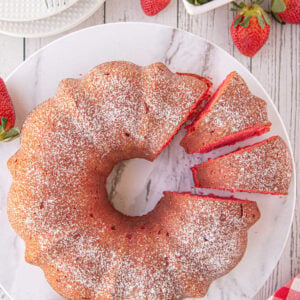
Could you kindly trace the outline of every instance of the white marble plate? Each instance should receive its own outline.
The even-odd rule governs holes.
[[[215,88],[231,70],[236,70],[244,77],[253,93],[265,99],[268,103],[269,116],[273,124],[270,134],[215,151],[207,155],[187,155],[178,144],[185,131],[180,131],[169,147],[164,150],[154,163],[138,160],[121,163],[110,177],[108,188],[116,207],[122,207],[123,211],[133,214],[149,211],[157,203],[163,190],[185,191],[190,190],[198,194],[201,190],[193,188],[193,182],[189,167],[201,161],[274,134],[280,135],[290,145],[283,123],[272,101],[263,88],[247,69],[223,50],[207,41],[189,33],[159,25],[136,23],[122,23],[92,27],[69,35],[58,40],[39,51],[22,64],[7,80],[8,88],[16,107],[17,125],[21,126],[28,113],[38,104],[54,94],[60,80],[66,77],[80,77],[97,64],[113,60],[127,60],[144,66],[161,60],[174,71],[198,73],[213,78]],[[257,200],[261,213],[261,219],[249,230],[249,241],[246,253],[239,265],[232,272],[212,283],[206,299],[249,299],[254,296],[273,270],[281,254],[289,233],[295,204],[295,178],[293,178],[288,197],[271,196],[255,194],[235,193],[237,197]],[[19,140],[10,143],[0,145],[0,225],[1,230],[0,243],[0,282],[13,299],[32,300],[54,300],[61,299],[47,283],[40,268],[25,263],[24,258],[24,245],[8,224],[6,210],[6,197],[11,181],[5,162],[19,148]],[[218,195],[231,195],[231,193],[218,191]],[[112,182],[117,184],[112,191]],[[204,189],[205,193],[212,192]]]
[[[7,21],[30,21],[45,18],[59,13],[68,8],[79,0],[0,0],[0,19]]]

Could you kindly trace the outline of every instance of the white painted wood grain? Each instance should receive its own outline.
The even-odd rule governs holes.
[[[109,0],[95,15],[72,31],[89,26],[109,22],[132,21],[155,22],[177,27],[191,32],[208,39],[225,49],[249,69],[260,81],[271,96],[280,112],[289,133],[295,155],[297,174],[300,174],[300,50],[300,26],[292,25],[283,26],[273,23],[270,38],[260,53],[251,59],[241,55],[233,45],[230,35],[229,28],[234,16],[228,5],[202,15],[192,17],[187,14],[180,0],[173,0],[167,9],[155,17],[148,17],[144,15],[140,7],[140,0]],[[300,272],[300,233],[299,229],[300,217],[300,204],[297,204],[295,216],[290,236],[283,254],[276,268],[254,300],[260,300],[267,299],[273,292]],[[26,39],[23,50],[23,40],[7,37],[0,35],[0,76],[5,76],[17,65],[22,61],[23,53],[27,57],[41,47],[62,35],[40,39]],[[297,200],[299,197],[300,177],[297,181]],[[0,290],[0,299],[4,299],[2,295]]]
[[[177,23],[177,1],[171,1],[170,5],[158,15],[151,17],[145,15],[142,10],[140,4],[140,0],[109,0],[106,4],[106,22],[120,22],[131,21],[148,22],[152,22],[169,25],[170,26],[176,27]]]

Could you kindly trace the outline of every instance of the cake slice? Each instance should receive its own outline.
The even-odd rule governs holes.
[[[256,202],[237,199],[222,198],[215,196],[201,196],[188,193],[169,192],[164,192],[164,196],[157,205],[155,225],[161,226],[160,234],[169,246],[170,251],[167,255],[170,269],[174,271],[175,276],[181,284],[181,288],[185,297],[204,297],[212,281],[230,272],[241,260],[245,252],[247,245],[247,231],[260,217],[260,213],[258,208]],[[172,263],[176,263],[176,268],[172,268]]]
[[[288,194],[288,191],[292,175],[292,161],[290,153],[286,144],[279,136],[274,136],[258,143],[241,149],[220,157],[203,163],[192,168],[195,184],[198,187],[247,192],[253,192],[278,195],[281,194]]]
[[[192,124],[186,127],[187,133],[181,143],[187,153],[205,153],[222,146],[233,144],[238,141],[255,136],[260,135],[270,130],[271,122],[268,121],[267,112],[267,106],[265,101],[251,94],[244,80],[237,72],[233,71],[226,78],[213,95],[203,110]]]

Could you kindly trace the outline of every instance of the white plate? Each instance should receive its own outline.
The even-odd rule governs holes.
[[[77,0],[76,3],[60,13],[54,15],[47,18],[36,20],[34,21],[22,22],[0,21],[0,33],[7,34],[12,36],[32,38],[43,37],[51,35],[57,34],[70,29],[76,26],[85,20],[93,14],[102,4],[106,0]]]
[[[69,7],[79,0],[0,0],[0,20],[11,21],[30,21],[45,18],[61,12]]]
[[[280,117],[272,101],[260,84],[247,69],[222,49],[197,36],[165,26],[139,23],[120,23],[91,27],[64,37],[58,40],[39,51],[22,64],[7,80],[8,88],[16,107],[17,125],[21,126],[28,113],[38,104],[54,94],[60,80],[67,77],[79,77],[98,64],[113,60],[128,60],[141,65],[145,65],[158,61],[166,63],[173,71],[190,72],[212,77],[215,89],[230,71],[237,70],[244,78],[253,92],[267,101],[269,116],[273,124],[271,133],[262,137],[252,138],[252,142],[261,140],[267,136],[278,134],[290,145],[287,134]],[[253,297],[266,280],[278,261],[288,236],[293,216],[295,201],[295,178],[293,178],[288,195],[284,197],[241,193],[235,193],[237,197],[257,200],[261,213],[261,218],[249,231],[249,243],[244,257],[237,267],[227,275],[212,283],[206,299],[249,299]],[[193,185],[192,177],[189,167],[197,162],[232,150],[249,142],[245,142],[221,149],[207,155],[187,155],[178,143],[185,131],[181,130],[169,147],[164,150],[154,163],[138,160],[134,160],[127,164],[120,177],[115,194],[127,195],[131,197],[129,204],[119,203],[125,211],[133,210],[135,200],[139,210],[149,211],[159,199],[164,189],[177,191],[190,190]],[[7,220],[6,207],[6,197],[11,181],[5,162],[19,148],[19,140],[10,143],[0,145],[0,226],[1,230],[0,247],[0,282],[14,299],[31,300],[54,300],[61,299],[47,283],[41,270],[24,262],[24,245],[11,228]],[[146,185],[152,180],[149,195],[149,202],[145,202]],[[129,179],[135,183],[128,186],[132,189],[124,191],[125,184]],[[218,191],[218,195],[231,195],[231,193]],[[199,188],[192,191],[199,192]]]
[[[217,8],[231,2],[233,0],[213,0],[209,2],[202,5],[197,6],[193,5],[186,0],[182,0],[186,9],[189,14],[194,15],[201,14]]]

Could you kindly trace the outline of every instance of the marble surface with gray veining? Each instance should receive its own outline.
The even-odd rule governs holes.
[[[255,94],[267,100],[270,118],[274,125],[270,134],[279,134],[288,142],[287,135],[269,97],[255,79],[244,67],[222,50],[213,45],[186,33],[165,27],[136,24],[119,25],[117,24],[88,30],[60,41],[33,57],[8,80],[8,88],[15,102],[19,125],[21,125],[29,111],[42,101],[53,95],[60,80],[66,77],[79,77],[97,64],[111,60],[128,60],[144,65],[157,61],[162,61],[174,71],[198,73],[212,78],[216,87],[230,71],[236,70],[245,78],[251,89]],[[108,193],[116,208],[133,215],[145,213],[154,207],[164,190],[203,192],[208,193],[212,191],[195,189],[189,168],[194,164],[233,150],[241,146],[262,139],[263,137],[256,138],[204,155],[187,155],[178,144],[185,131],[181,130],[168,148],[164,150],[154,163],[139,159],[123,162],[115,167],[108,181]],[[261,220],[249,231],[249,244],[243,260],[230,274],[215,281],[210,289],[206,299],[248,299],[254,295],[267,278],[275,265],[281,253],[283,242],[287,235],[293,211],[294,183],[291,188],[289,197],[279,197],[253,194],[235,193],[237,197],[257,200],[262,214]],[[0,150],[0,184],[0,227],[4,235],[0,242],[0,282],[14,299],[60,299],[47,284],[41,271],[36,267],[26,264],[23,259],[24,245],[8,225],[5,209],[5,201],[10,182],[5,162],[17,150],[19,141],[4,145]],[[230,196],[229,192],[214,191],[216,194]]]

